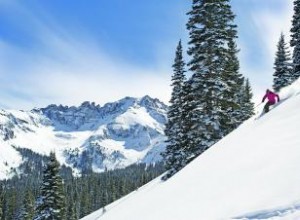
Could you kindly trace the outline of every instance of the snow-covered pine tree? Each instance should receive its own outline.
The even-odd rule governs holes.
[[[193,110],[196,109],[196,104],[194,95],[192,92],[192,87],[193,83],[192,78],[190,79],[185,81],[183,89],[184,93],[182,117],[183,118],[182,123],[182,127],[183,131],[182,132],[183,136],[181,140],[183,148],[179,149],[182,156],[182,160],[180,162],[180,166],[183,167],[192,160],[193,155],[190,153],[190,149],[197,149],[198,140],[193,139],[197,135],[191,132],[195,131],[195,124]]]
[[[188,113],[189,117],[190,129],[188,133],[188,140],[191,141],[186,147],[189,160],[193,159],[204,151],[219,138],[220,132],[220,121],[219,112],[216,107],[218,103],[220,95],[219,86],[220,78],[217,74],[218,72],[218,68],[217,64],[220,64],[219,56],[215,54],[218,50],[218,46],[216,34],[217,30],[217,26],[215,17],[218,13],[218,6],[211,1],[203,0],[204,1],[194,0],[192,6],[192,10],[187,14],[190,16],[187,25],[190,39],[188,53],[191,57],[189,64],[188,62],[189,69],[193,74],[190,81],[191,84],[189,94],[188,96],[193,103]]]
[[[291,60],[287,45],[287,43],[285,43],[285,38],[283,33],[282,32],[277,46],[277,50],[275,59],[274,66],[275,71],[273,75],[274,76],[273,81],[273,89],[277,92],[282,88],[289,85],[292,81],[293,79],[291,78],[292,70],[290,60]]]
[[[223,133],[227,134],[239,126],[242,122],[243,115],[242,108],[242,96],[245,95],[241,93],[241,89],[243,91],[244,81],[243,75],[238,72],[240,67],[239,62],[237,55],[239,51],[233,38],[231,38],[228,44],[228,48],[227,57],[223,73],[223,80],[227,83],[227,88],[223,94],[224,96],[222,108],[224,112],[222,123],[222,128],[225,132]]]
[[[252,100],[253,95],[250,83],[248,78],[247,78],[244,83],[241,92],[242,96],[241,103],[241,113],[242,111],[241,118],[242,116],[241,121],[244,121],[248,119],[253,116],[255,112],[254,109],[254,104]]]
[[[229,44],[236,36],[236,25],[234,25],[234,17],[229,4],[229,0],[193,0],[192,6],[192,10],[188,12],[189,18],[187,25],[190,39],[188,53],[192,57],[188,64],[189,69],[193,74],[190,81],[192,82],[190,95],[195,103],[190,110],[191,129],[188,135],[195,143],[193,144],[189,143],[187,147],[188,149],[189,158],[192,159],[204,151],[217,141],[221,139],[224,135],[228,133],[228,129],[224,129],[224,121],[228,120],[228,117],[224,111],[224,106],[233,100],[228,100],[228,97],[233,99],[232,95],[225,97],[224,92],[231,89],[229,84],[224,79],[224,71],[228,70],[226,63],[229,52]]]
[[[293,55],[292,59],[293,63],[292,80],[290,81],[294,82],[297,78],[298,79],[300,75],[300,0],[294,0],[294,13],[292,21],[291,36],[291,41],[290,43],[293,48]]]
[[[59,174],[60,165],[56,159],[55,153],[51,152],[50,155],[49,161],[43,173],[43,180],[41,184],[40,192],[40,196],[38,199],[35,214],[34,220],[62,220],[66,219],[65,212],[65,198],[63,190],[63,184],[62,179]]]
[[[19,214],[18,219],[23,220],[32,220],[34,216],[34,200],[32,192],[28,190],[26,190],[23,202],[22,207]]]
[[[185,71],[185,64],[183,58],[182,47],[181,40],[180,40],[177,47],[176,52],[174,63],[173,65],[172,86],[173,87],[171,97],[169,109],[167,114],[168,118],[168,121],[166,125],[165,132],[167,139],[167,145],[166,150],[163,154],[166,169],[168,170],[167,174],[165,175],[163,179],[167,179],[175,173],[182,168],[182,163],[183,157],[182,150],[184,146],[182,144],[183,138],[183,111],[184,93]]]

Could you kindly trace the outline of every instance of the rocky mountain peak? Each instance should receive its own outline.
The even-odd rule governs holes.
[[[79,106],[68,106],[51,104],[45,108],[34,110],[36,112],[40,112],[48,118],[50,119],[56,129],[59,130],[69,131],[76,130],[86,130],[97,129],[105,120],[109,120],[118,116],[126,112],[131,107],[135,108],[139,106],[145,108],[150,115],[158,121],[162,123],[166,123],[165,111],[167,110],[167,106],[163,103],[157,99],[152,98],[149,96],[145,96],[139,99],[131,97],[126,97],[115,102],[108,103],[101,107],[99,104],[95,104],[95,102],[91,102],[85,101]]]
[[[53,104],[46,107],[29,111],[6,110],[0,111],[0,141],[4,148],[10,155],[14,155],[11,160],[0,157],[0,179],[9,174],[11,168],[17,168],[24,162],[22,158],[25,154],[22,149],[28,150],[41,155],[47,155],[52,148],[58,153],[61,164],[67,164],[75,170],[84,172],[87,168],[98,172],[107,169],[123,168],[131,164],[140,162],[151,163],[161,160],[160,153],[164,151],[165,145],[164,127],[166,119],[167,106],[157,99],[153,99],[149,95],[141,98],[126,97],[115,102],[108,103],[101,107],[93,102],[84,102],[78,106],[57,105]],[[1,170],[1,162],[9,164]]]
[[[159,100],[160,99],[155,98],[151,98],[151,97],[147,95],[143,97],[139,100],[139,104],[144,107],[153,109],[151,108],[162,109],[167,110],[168,106]]]

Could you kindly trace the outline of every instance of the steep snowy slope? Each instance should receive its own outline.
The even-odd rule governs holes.
[[[258,119],[254,117],[246,122],[236,130],[220,141],[169,180],[162,183],[159,178],[138,190],[106,207],[104,214],[102,209],[82,219],[87,220],[99,219],[104,220],[114,220],[118,219],[127,220],[200,220],[255,219],[300,219],[300,81],[297,82],[280,93],[282,101],[267,114]]]
[[[160,154],[164,149],[165,145],[164,126],[166,122],[166,116],[167,106],[158,100],[146,96],[140,99],[128,97],[113,103],[109,103],[101,107],[93,103],[85,102],[80,107],[74,107],[51,105],[45,108],[30,111],[0,110],[0,179],[6,178],[22,171],[18,168],[22,163],[31,158],[26,158],[21,153],[21,149],[28,149],[35,153],[42,155],[48,155],[51,151],[55,151],[60,163],[70,167],[77,172],[92,170],[101,172],[105,169],[112,169],[125,167],[134,163],[141,162],[151,163],[161,160]]]

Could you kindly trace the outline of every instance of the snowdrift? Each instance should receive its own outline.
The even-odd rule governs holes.
[[[259,118],[255,116],[247,121],[237,129],[224,138],[166,182],[162,182],[159,178],[114,203],[87,216],[82,220],[93,220],[97,219],[106,220],[206,220],[233,219],[300,219],[300,79],[292,85],[280,91],[281,102],[267,114]]]

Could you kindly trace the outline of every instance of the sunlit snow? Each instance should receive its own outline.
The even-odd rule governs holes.
[[[217,143],[170,179],[163,183],[159,177],[143,187],[106,207],[87,216],[81,220],[115,220],[119,219],[126,220],[214,220],[241,219],[300,219],[300,79],[292,85],[280,92],[281,102],[274,107],[269,113],[257,118],[264,105],[258,106],[257,115],[247,121],[236,130]]]

